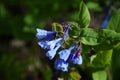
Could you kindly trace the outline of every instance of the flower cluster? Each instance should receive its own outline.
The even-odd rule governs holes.
[[[54,31],[48,31],[40,29],[37,29],[37,33],[36,36],[40,41],[39,40],[38,44],[41,48],[46,49],[48,50],[46,54],[47,57],[49,57],[49,59],[53,59],[54,58],[56,54],[58,49],[60,49],[60,47],[63,48],[63,46],[62,46],[67,39],[68,33],[71,25],[67,25],[67,27],[63,26],[63,33],[59,33],[59,32],[52,30]],[[82,64],[82,59],[81,52],[82,50],[80,42],[79,43],[75,43],[67,49],[64,49],[59,52],[58,53],[59,57],[55,62],[54,64],[56,69],[58,70],[67,71],[68,71],[68,67],[71,62],[74,64]]]

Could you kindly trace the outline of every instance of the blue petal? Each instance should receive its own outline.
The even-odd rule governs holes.
[[[75,48],[76,44],[74,44],[69,48],[70,52],[73,48],[74,50],[74,46]]]
[[[73,61],[76,56],[76,55],[79,51],[80,50],[76,50],[74,53],[70,54],[70,55],[67,61],[69,62]]]
[[[66,49],[64,50],[63,50],[58,53],[61,60],[62,58],[65,62],[67,60],[69,56],[71,51],[67,49]]]
[[[38,45],[42,47],[40,48],[46,49],[47,47],[47,43],[50,41],[45,40],[41,40],[43,41],[38,42]]]
[[[80,56],[74,59],[73,62],[75,64],[82,64],[82,56],[80,54]]]
[[[64,60],[60,59],[57,59],[55,62],[55,67],[57,70],[68,71],[68,62],[67,64]]]
[[[51,49],[49,50],[53,49],[54,49],[54,48],[58,42],[59,42],[63,39],[61,38],[59,38],[48,42],[47,45],[47,49]]]
[[[42,42],[38,42],[38,43],[43,49],[47,49],[51,50],[54,49],[54,48],[58,42],[59,42],[63,39],[61,38],[56,39],[51,41],[47,40],[46,39],[41,41]]]
[[[40,46],[44,49],[48,49],[49,45],[48,44],[49,40],[45,39],[43,40],[39,42],[38,41],[39,46]]]
[[[69,28],[67,28],[64,33],[64,40],[66,41],[68,37],[68,34]]]
[[[40,29],[37,29],[37,33],[36,36],[38,39],[42,39],[48,36],[48,35],[52,35],[56,33],[53,31],[48,31]]]
[[[61,60],[62,59],[66,61],[68,59],[72,49],[76,46],[74,45],[73,45],[68,49],[63,50],[58,53]]]
[[[46,54],[47,57],[49,57],[49,59],[53,59],[55,55],[57,50],[59,49],[61,45],[60,44],[56,47],[54,48],[56,49],[49,50]]]
[[[110,14],[107,14],[105,17],[105,18],[101,25],[101,28],[105,29],[106,28],[110,18]]]

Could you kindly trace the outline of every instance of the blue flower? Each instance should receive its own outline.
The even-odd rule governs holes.
[[[57,34],[57,32],[52,31],[48,31],[40,29],[37,29],[37,33],[36,36],[40,41],[38,43],[40,47],[41,45],[41,48],[46,49],[48,50],[46,54],[46,55],[49,59],[53,59],[55,56],[57,51],[67,39],[69,35],[68,34],[69,28],[70,30],[71,25],[67,25],[67,27],[64,26],[63,29],[64,27],[63,32],[65,33],[61,33]],[[82,64],[82,56],[80,54],[82,47],[81,49],[81,44],[76,43],[74,44],[70,47],[70,48],[62,50],[57,54],[59,54],[59,58],[55,61],[54,65],[57,70],[68,71],[68,67],[71,62],[74,64]],[[72,52],[74,51],[74,53],[70,53]],[[60,38],[61,37],[63,38]]]
[[[59,43],[62,39],[63,38],[59,38],[48,42],[47,45],[47,49],[51,49],[50,50],[54,49],[54,48],[58,42]]]
[[[76,50],[74,53],[70,54],[69,58],[68,58],[67,62],[69,62],[73,61],[76,56],[76,55],[79,51],[80,50]]]
[[[37,29],[37,33],[36,36],[38,39],[42,39],[45,38],[50,35],[55,35],[57,33],[53,31],[48,31],[40,29]]]
[[[68,37],[68,34],[69,28],[66,28],[64,32],[64,39],[65,41]]]
[[[53,49],[49,50],[46,54],[47,57],[49,57],[49,59],[53,59],[56,53],[56,51],[62,46],[59,44]]]
[[[78,49],[80,50],[76,50],[73,54],[73,56],[71,60],[71,62],[72,60],[74,64],[82,64],[82,58],[81,54],[82,48]]]
[[[46,40],[41,40],[43,41],[38,42],[38,45],[42,47],[40,48],[47,49],[47,43],[50,41]]]
[[[51,50],[54,49],[54,48],[58,42],[59,43],[62,39],[63,38],[59,38],[51,41],[47,40],[46,39],[39,42],[38,43],[43,49],[47,49]]]
[[[82,56],[79,54],[82,53],[78,50],[77,49],[74,53],[70,54],[69,58],[68,58],[67,62],[71,62],[71,61],[75,64],[82,64]]]
[[[102,29],[106,28],[110,18],[110,14],[107,14],[105,17],[105,18],[101,25],[101,28],[104,28]]]
[[[56,69],[58,70],[67,71],[68,71],[68,66],[69,64],[65,61],[62,59],[57,59],[54,64]]]
[[[67,49],[63,50],[58,53],[61,60],[62,58],[65,62],[67,60],[69,56],[71,51],[68,50],[70,49]]]
[[[76,64],[82,64],[82,56],[81,55],[79,56],[74,59],[73,58],[73,63]]]
[[[58,53],[61,60],[62,58],[65,62],[67,60],[71,52],[71,50],[76,46],[74,45],[73,45],[68,49],[63,50]]]

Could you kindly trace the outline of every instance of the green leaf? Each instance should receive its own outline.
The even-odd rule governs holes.
[[[96,30],[91,28],[83,28],[82,30],[81,28],[80,35],[80,39],[83,44],[90,45],[97,45],[99,46],[96,46],[100,48],[101,46],[101,50],[103,48],[107,49],[111,49],[112,48],[117,44],[120,42],[120,33],[118,33],[114,31],[106,29],[99,30],[101,29]]]
[[[72,26],[70,30],[69,31],[69,35],[72,36],[79,36],[80,34],[80,27],[78,27],[78,23],[74,22],[70,22],[68,23],[72,24]]]
[[[120,9],[119,9],[115,12],[117,13],[114,13],[110,20],[108,24],[107,29],[110,29],[115,31],[119,33],[120,33]]]
[[[92,74],[93,78],[93,80],[107,80],[107,76],[105,71],[98,71]]]
[[[112,51],[114,50],[110,49],[112,50],[108,50],[100,51],[96,52],[96,56],[94,56],[94,59],[93,57],[91,62],[93,66],[99,68],[103,68],[110,64],[111,63]]]
[[[58,32],[63,33],[63,28],[61,24],[57,23],[53,23],[51,24],[55,32]]]
[[[80,6],[79,21],[79,23],[80,27],[85,28],[87,28],[89,26],[90,22],[90,15],[87,7],[83,1],[81,1]]]
[[[83,44],[90,45],[95,45],[99,44],[97,40],[98,40],[99,35],[98,34],[94,29],[90,28],[83,28],[80,34],[80,40]]]
[[[99,32],[99,37],[98,41],[100,44],[95,47],[96,49],[100,51],[101,50],[108,50],[114,48],[114,46],[118,44],[120,41],[120,33],[117,33],[114,31],[106,29],[101,30],[97,31]]]
[[[76,71],[72,71],[71,73],[70,71],[70,80],[80,80],[81,79],[81,75],[77,72]]]
[[[112,65],[112,69],[113,79],[111,80],[120,80],[120,75],[119,77],[120,71],[120,43],[113,51],[111,65]]]

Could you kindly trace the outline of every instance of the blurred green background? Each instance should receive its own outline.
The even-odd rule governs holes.
[[[79,13],[79,6],[80,0],[68,0],[70,1],[64,0],[15,0],[1,0],[0,3],[0,80],[63,80],[63,78],[70,80],[76,80],[82,78],[80,79],[83,80],[92,80],[91,75],[89,75],[86,71],[89,69],[83,68],[85,69],[78,71],[81,72],[80,75],[77,72],[65,73],[58,71],[54,70],[53,66],[52,62],[55,60],[51,61],[45,57],[45,51],[42,50],[37,44],[37,40],[35,37],[37,27],[48,30],[51,30],[51,23],[54,22],[75,21],[79,20],[78,19]],[[116,3],[115,7],[119,5],[118,0],[116,0],[116,2],[111,1],[113,0],[86,0],[85,2],[87,5],[89,9],[91,17],[91,22],[90,27],[99,27],[104,17],[108,12],[112,4],[112,6]],[[66,76],[60,76],[63,75],[66,74]],[[76,76],[77,79],[73,77]],[[76,74],[76,75],[72,75],[72,74]]]

